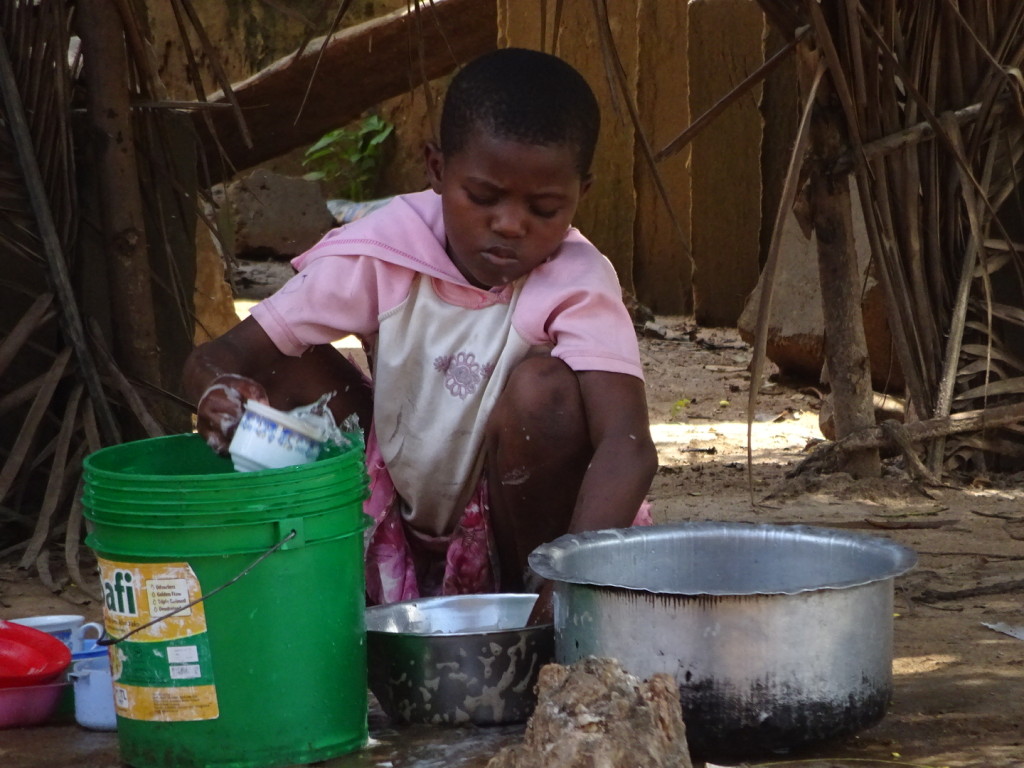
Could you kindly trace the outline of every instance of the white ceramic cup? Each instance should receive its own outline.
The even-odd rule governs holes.
[[[94,622],[86,622],[85,617],[78,615],[44,615],[39,616],[11,619],[11,622],[31,627],[47,633],[62,641],[69,648],[73,654],[81,651],[88,632],[95,632],[95,640],[103,636],[104,628],[101,624]]]
[[[229,447],[235,470],[243,472],[286,467],[314,462],[319,455],[324,437],[321,429],[290,414],[251,400],[246,402],[244,412]]]

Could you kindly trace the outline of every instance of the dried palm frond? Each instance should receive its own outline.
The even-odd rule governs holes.
[[[77,232],[78,212],[70,119],[72,90],[68,62],[71,16],[66,4],[13,1],[0,7],[0,184],[0,250],[5,268],[0,284],[0,328],[3,332],[0,359],[5,407],[0,412],[0,433],[11,437],[0,444],[0,501],[27,508],[20,519],[32,521],[31,539],[5,548],[8,553],[25,549],[24,560],[30,564],[45,557],[54,514],[66,496],[63,480],[80,454],[74,428],[84,383],[107,430],[114,426],[87,343],[73,287],[73,246]]]
[[[129,382],[122,370],[133,371],[130,359],[103,357],[104,339],[115,335],[107,285],[108,267],[98,221],[103,202],[87,184],[96,174],[84,172],[76,160],[93,160],[96,153],[82,151],[95,136],[75,116],[80,85],[73,28],[81,6],[68,0],[10,0],[0,5],[0,212],[0,253],[5,267],[0,283],[0,503],[12,513],[3,520],[1,557],[17,553],[22,568],[32,568],[55,589],[62,589],[67,579],[53,579],[50,555],[63,551],[69,572],[86,591],[77,559],[81,519],[72,515],[84,455],[121,439],[123,434],[160,434],[172,409],[159,407],[174,398],[152,396],[161,389],[161,376]],[[181,149],[165,122],[149,112],[139,112],[130,134],[139,139],[139,166],[145,226],[163,247],[154,250],[152,282],[146,285],[143,309],[151,310],[155,298],[164,308],[160,342],[165,347],[180,338],[186,350],[191,340],[191,274],[181,275],[174,241],[191,238],[191,231],[180,224],[194,219],[187,213],[195,198],[195,150],[188,173],[182,173]],[[159,94],[148,59],[125,62],[134,93],[153,103]],[[139,28],[125,31],[118,21],[116,49],[147,56]],[[103,10],[130,15],[130,2],[102,0]],[[116,331],[122,338],[138,331],[131,316]],[[107,209],[131,203],[122,196]],[[63,548],[52,546],[64,534]],[[191,241],[184,251],[192,259]]]
[[[918,419],[941,419],[956,413],[1016,403],[1024,399],[1024,367],[1019,353],[1024,285],[1022,255],[1011,234],[1019,229],[1021,208],[1018,194],[1024,154],[1021,66],[1024,62],[1024,5],[1012,0],[916,0],[890,1],[846,0],[820,5],[812,0],[758,0],[770,20],[792,38],[802,26],[813,28],[813,46],[834,52],[827,59],[831,83],[843,107],[850,150],[873,253],[885,290],[896,350],[908,387],[911,406]],[[999,456],[1019,463],[1020,434],[1004,428],[945,447],[941,434],[928,440],[930,470],[993,466]]]

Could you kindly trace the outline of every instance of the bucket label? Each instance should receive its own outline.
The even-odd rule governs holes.
[[[111,656],[116,711],[119,716],[136,720],[175,722],[216,719],[219,711],[213,676],[209,639],[203,602],[188,605],[202,596],[201,585],[188,563],[123,563],[99,559],[101,581],[105,604],[104,617],[107,633],[114,637],[121,637],[166,614],[177,612],[115,644]]]

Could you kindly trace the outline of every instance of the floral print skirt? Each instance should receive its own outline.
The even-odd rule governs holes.
[[[370,484],[370,495],[363,508],[373,521],[366,534],[365,565],[367,601],[369,605],[385,604],[431,596],[492,593],[497,591],[497,558],[491,530],[489,500],[486,477],[482,477],[451,534],[446,536],[430,536],[416,531],[406,524],[402,515],[403,502],[396,492],[371,427],[366,446],[366,463]],[[632,525],[648,525],[652,523],[649,503],[644,501]]]

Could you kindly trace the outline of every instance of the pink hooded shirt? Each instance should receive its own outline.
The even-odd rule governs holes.
[[[636,337],[611,263],[575,230],[570,230],[558,252],[532,272],[509,285],[487,291],[470,285],[446,255],[440,198],[432,190],[398,198],[364,218],[328,234],[316,246],[292,262],[300,272],[277,293],[253,308],[252,314],[283,353],[296,355],[313,345],[329,343],[353,332],[364,340],[373,361],[374,407],[372,431],[402,506],[401,514],[406,523],[426,535],[445,536],[453,529],[478,484],[483,466],[483,440],[487,419],[512,370],[535,345],[551,345],[551,353],[576,371],[597,370],[643,377]]]
[[[276,294],[253,308],[252,314],[284,354],[299,355],[309,346],[331,342],[353,333],[372,345],[379,329],[381,317],[407,299],[417,275],[425,275],[442,284],[446,300],[470,310],[507,300],[513,285],[496,293],[471,286],[447,257],[440,197],[429,190],[399,197],[364,218],[328,233],[317,245],[291,262],[299,273]],[[530,345],[553,344],[552,355],[565,361],[574,370],[601,370],[643,377],[634,328],[621,298],[621,289],[611,263],[576,229],[570,229],[558,253],[525,277],[512,320],[516,332]],[[388,350],[374,350],[386,356]]]

